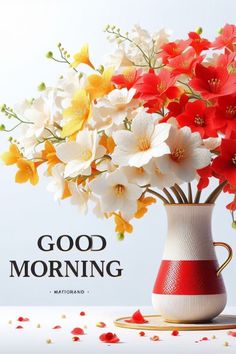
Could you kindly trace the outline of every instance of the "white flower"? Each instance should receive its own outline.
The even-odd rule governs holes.
[[[166,173],[162,172],[158,164],[158,159],[153,158],[149,163],[150,164],[145,165],[144,168],[145,172],[149,175],[149,182],[152,188],[153,187],[157,187],[161,189],[173,186],[176,183],[181,184],[182,182],[176,176],[171,173]]]
[[[211,138],[203,139],[203,143],[205,147],[209,150],[213,150],[220,146],[221,142],[222,139],[219,137],[215,137],[217,138]]]
[[[175,174],[177,178],[183,181],[188,182],[192,181],[196,176],[196,170],[202,168],[206,166],[210,163],[211,159],[210,151],[203,146],[203,142],[198,132],[192,133],[189,127],[184,127],[178,130],[177,128],[172,127],[167,142],[169,146],[171,153],[162,157],[158,158],[158,165],[160,170],[168,174],[169,173]]]
[[[96,105],[96,113],[93,118],[96,119],[96,115],[100,112],[100,116],[106,117],[106,119],[109,119],[116,124],[122,123],[127,116],[129,111],[137,107],[137,102],[131,100],[135,94],[136,90],[132,88],[128,91],[126,87],[122,89],[116,89],[110,92],[106,97],[99,100]]]
[[[118,69],[130,66],[134,65],[133,64],[127,57],[124,48],[119,48],[115,50],[115,52],[110,54],[106,59],[106,66],[111,67],[115,67],[113,68],[117,71]]]
[[[122,171],[118,170],[110,174],[102,175],[98,177],[89,184],[93,192],[98,195],[101,199],[101,207],[103,212],[113,212],[120,211],[123,216],[129,218],[133,216],[137,209],[137,201],[142,193],[142,189],[136,185],[128,182],[127,178]]]
[[[129,182],[134,183],[140,186],[144,186],[150,183],[150,179],[151,177],[147,169],[143,167],[134,167],[124,166],[126,167],[122,167],[121,170],[126,176]],[[147,164],[146,166],[148,166]]]
[[[76,183],[73,182],[69,182],[68,186],[71,193],[71,197],[70,200],[72,205],[76,205],[81,213],[86,214],[88,210],[88,208],[89,192],[79,187]]]
[[[155,125],[153,116],[143,111],[142,111],[137,114],[132,123],[132,131],[125,130],[114,132],[113,137],[116,144],[117,145],[113,154],[112,157],[114,163],[121,166],[128,166],[141,167],[148,163],[152,157],[159,157],[170,152],[168,145],[165,142],[169,135],[170,125],[166,123],[157,124]]]
[[[59,163],[52,168],[51,173],[53,179],[52,180],[49,184],[47,188],[47,190],[53,193],[54,193],[54,199],[57,200],[61,199],[63,195],[65,187],[65,183],[64,174],[65,165],[61,163]]]
[[[103,156],[105,152],[105,147],[98,145],[98,136],[97,131],[90,131],[86,129],[81,131],[77,134],[76,141],[72,142],[67,142],[60,145],[56,148],[57,154],[60,160],[66,163],[65,172],[65,177],[75,177],[81,174],[84,175],[91,175],[91,164],[95,159]]]

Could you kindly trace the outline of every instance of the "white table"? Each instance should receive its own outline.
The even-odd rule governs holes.
[[[26,307],[0,307],[0,354],[46,354],[50,353],[61,354],[70,354],[74,353],[89,354],[121,353],[128,354],[149,354],[154,353],[167,354],[212,353],[216,354],[231,353],[236,353],[236,338],[229,336],[226,331],[183,332],[177,337],[171,336],[171,332],[153,331],[146,331],[146,337],[140,337],[138,330],[129,330],[115,327],[112,321],[116,318],[132,314],[138,308],[126,307]],[[117,344],[105,344],[99,341],[99,335],[105,332],[115,332],[122,341]],[[75,327],[83,327],[87,325],[86,335],[80,337],[80,342],[73,342],[70,331]],[[28,317],[31,321],[21,323],[16,321],[19,316]],[[145,307],[140,308],[143,314],[149,314],[153,312],[151,308]],[[100,328],[96,327],[96,322],[102,321],[107,324],[107,328]],[[159,335],[160,341],[154,342],[149,339],[154,335]],[[236,314],[236,308],[228,308],[225,313]],[[206,335],[210,340],[194,343]],[[59,324],[63,328],[56,330],[51,328]],[[16,329],[16,325],[22,325],[25,329]],[[85,311],[86,316],[80,316],[80,311]],[[53,343],[47,345],[47,339],[51,339]],[[37,324],[41,324],[41,328],[37,328]],[[62,319],[62,315],[66,315],[66,318]],[[229,346],[223,345],[227,341]],[[216,339],[211,338],[215,335]],[[12,320],[11,324],[7,323]]]

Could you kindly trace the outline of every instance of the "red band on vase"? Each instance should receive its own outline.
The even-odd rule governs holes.
[[[162,260],[157,278],[154,286],[153,293],[158,294],[181,295],[199,295],[220,294],[225,293],[225,288],[221,276],[217,276],[218,263],[214,260],[185,260],[181,261],[173,260]]]

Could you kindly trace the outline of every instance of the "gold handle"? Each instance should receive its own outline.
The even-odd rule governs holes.
[[[228,253],[228,256],[225,262],[218,268],[217,272],[217,276],[219,276],[223,269],[229,264],[232,259],[233,255],[233,251],[231,247],[226,243],[222,242],[213,242],[213,245],[216,246],[221,246],[227,249]]]

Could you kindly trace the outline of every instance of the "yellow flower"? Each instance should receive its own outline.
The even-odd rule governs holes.
[[[57,157],[55,148],[51,142],[50,141],[46,141],[44,146],[44,150],[42,152],[42,159],[46,161],[48,165],[48,169],[47,170],[48,174],[51,174],[51,169],[57,164],[61,162],[61,160]]]
[[[68,183],[69,182],[65,181],[65,185],[62,197],[61,198],[62,200],[67,198],[71,196],[71,194]]]
[[[9,151],[6,152],[1,155],[1,158],[6,165],[10,165],[15,164],[18,160],[18,159],[22,157],[22,155],[17,146],[18,145],[12,144],[11,144],[9,148]]]
[[[133,227],[128,221],[123,218],[122,218],[121,214],[113,213],[114,215],[114,219],[116,226],[115,231],[122,234],[126,232],[131,233],[132,233],[133,229]]]
[[[101,75],[97,74],[95,74],[88,76],[86,90],[90,95],[91,100],[93,100],[102,97],[110,92],[114,89],[114,86],[111,81],[114,70],[113,68],[109,68],[104,70],[104,71]]]
[[[70,136],[79,131],[83,129],[85,123],[89,117],[90,115],[90,101],[89,97],[87,93],[84,89],[79,89],[75,94],[71,102],[71,106],[64,110],[63,115],[63,116],[67,122],[66,123],[63,127],[61,136],[64,138],[65,137]]]
[[[80,64],[85,64],[89,66],[94,69],[94,67],[89,58],[89,49],[87,44],[84,44],[80,51],[73,56],[74,60],[75,61],[71,63],[71,65],[74,69],[75,68]]]
[[[137,210],[135,214],[135,218],[140,218],[148,211],[147,206],[152,205],[150,204],[156,203],[156,199],[152,197],[141,197],[138,201],[138,206]]]
[[[15,182],[18,183],[24,183],[28,181],[33,185],[35,185],[38,183],[39,179],[37,171],[37,163],[35,162],[29,161],[25,159],[22,158],[17,161],[17,165],[19,169],[16,174],[15,178]]]

